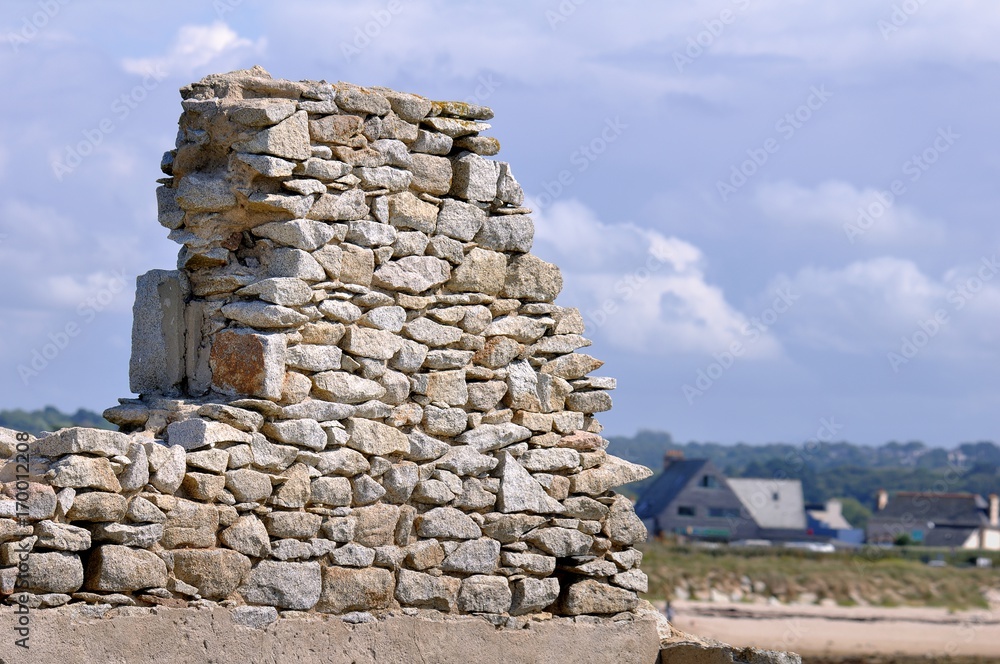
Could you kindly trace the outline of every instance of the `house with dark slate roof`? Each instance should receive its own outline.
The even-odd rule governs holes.
[[[749,511],[730,486],[726,477],[707,459],[684,459],[676,454],[668,452],[664,462],[664,470],[638,499],[635,507],[636,513],[644,522],[651,537],[672,534],[703,540],[727,541],[756,538],[759,530]]]
[[[988,501],[974,493],[897,492],[891,496],[886,492],[880,490],[877,500],[877,510],[870,518],[867,529],[867,541],[873,544],[892,544],[904,538],[915,544],[924,546],[987,550],[1000,550],[1000,497],[991,494]]]

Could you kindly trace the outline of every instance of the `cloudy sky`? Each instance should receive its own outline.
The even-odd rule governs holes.
[[[125,396],[135,275],[175,264],[176,248],[156,221],[154,188],[161,154],[172,147],[180,107],[177,88],[206,74],[261,64],[277,77],[383,85],[436,98],[476,101],[496,109],[493,131],[536,210],[536,253],[562,266],[567,284],[559,302],[582,309],[604,374],[619,378],[614,410],[602,418],[611,434],[664,429],[679,439],[729,442],[802,441],[819,436],[868,443],[917,439],[940,445],[1000,437],[1000,279],[999,210],[1000,8],[991,0],[847,0],[834,4],[793,0],[722,0],[693,3],[484,0],[301,1],[213,0],[125,3],[98,0],[6,0],[0,8],[0,310],[0,407],[105,408]]]

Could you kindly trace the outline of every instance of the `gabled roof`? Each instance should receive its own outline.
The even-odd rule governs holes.
[[[849,530],[853,528],[843,515],[841,502],[837,500],[829,500],[824,506],[811,506],[807,507],[807,515],[827,528],[834,530]]]
[[[656,518],[666,506],[670,504],[692,479],[696,475],[701,472],[707,463],[707,459],[675,460],[656,479],[638,499],[635,506],[636,513],[640,518],[649,519]]]
[[[905,520],[922,525],[932,522],[936,526],[968,527],[973,528],[988,524],[988,504],[981,496],[969,493],[899,492],[891,496],[885,508],[874,513],[873,519]]]
[[[727,482],[759,527],[765,529],[790,529],[803,530],[807,527],[801,482],[797,480],[782,480],[750,478],[734,479],[730,478]]]

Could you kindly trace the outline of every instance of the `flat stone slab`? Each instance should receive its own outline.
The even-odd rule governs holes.
[[[303,617],[251,620],[226,608],[118,608],[101,613],[101,607],[80,608],[74,605],[56,609],[32,610],[30,650],[15,647],[9,628],[0,647],[5,664],[101,664],[116,663],[143,664],[210,661],[214,664],[287,664],[385,664],[389,662],[432,662],[436,664],[496,664],[558,662],[577,664],[656,664],[660,645],[655,619],[640,619],[624,622],[559,619],[531,622],[524,629],[496,628],[484,619],[473,617],[437,619],[399,615],[354,625],[337,618],[313,613]],[[1,623],[13,627],[13,609],[4,606]]]

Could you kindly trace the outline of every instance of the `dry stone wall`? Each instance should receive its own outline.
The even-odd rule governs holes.
[[[530,254],[534,226],[509,164],[494,160],[500,143],[483,135],[493,114],[488,108],[342,83],[276,81],[260,68],[214,76],[184,88],[177,147],[163,157],[158,218],[181,247],[176,271],[155,270],[138,278],[130,381],[138,397],[105,412],[120,432],[70,428],[30,443],[30,479],[10,431],[0,435],[5,498],[0,499],[0,592],[18,592],[38,607],[78,602],[180,606],[214,601],[255,611],[312,611],[366,618],[378,612],[422,609],[492,616],[497,624],[535,614],[602,615],[634,611],[647,584],[635,545],[647,534],[628,501],[614,487],[649,476],[648,470],[608,455],[595,414],[610,409],[614,379],[590,376],[603,363],[579,351],[589,345],[579,311],[554,304],[563,283],[558,268]]]

